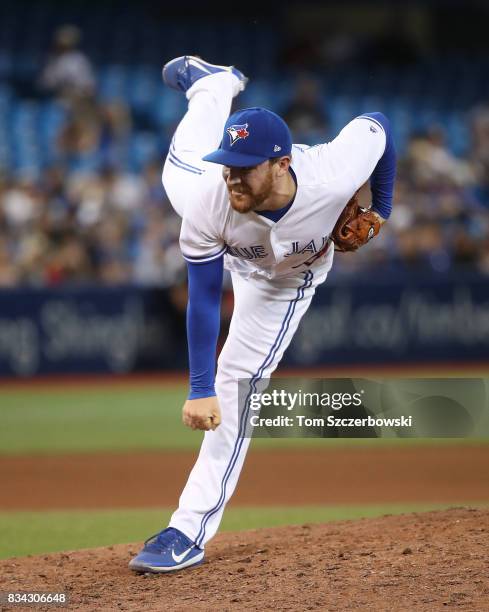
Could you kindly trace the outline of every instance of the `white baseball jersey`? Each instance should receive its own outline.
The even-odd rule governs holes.
[[[259,276],[271,279],[294,275],[311,267],[325,266],[328,271],[332,264],[334,249],[328,238],[340,214],[351,197],[370,177],[385,149],[386,137],[382,126],[370,117],[359,117],[349,123],[331,143],[313,146],[293,145],[291,168],[297,179],[297,192],[291,208],[276,222],[254,212],[238,213],[230,205],[225,180],[213,183],[187,206],[183,219],[180,240],[183,255],[188,262],[205,263],[226,254],[225,267],[245,277]]]

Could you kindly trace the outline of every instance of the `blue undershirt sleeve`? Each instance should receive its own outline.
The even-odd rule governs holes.
[[[364,113],[362,117],[369,117],[382,126],[386,136],[386,146],[383,154],[376,166],[370,178],[370,184],[372,195],[372,209],[385,219],[389,217],[392,210],[392,202],[396,169],[396,152],[389,121],[383,113],[377,112],[371,113]]]
[[[216,347],[220,326],[220,309],[223,275],[223,256],[217,259],[204,264],[187,263],[188,273],[187,329],[190,375],[190,388],[189,399],[203,398],[216,395],[214,384],[215,380]]]

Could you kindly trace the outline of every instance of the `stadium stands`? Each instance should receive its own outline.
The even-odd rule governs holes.
[[[89,14],[79,3],[60,8],[57,2],[19,4],[11,0],[0,7],[0,285],[82,282],[170,284],[181,278],[182,266],[171,266],[171,274],[157,273],[158,264],[176,249],[178,226],[158,179],[173,129],[185,109],[185,99],[162,85],[160,71],[163,60],[190,51],[219,62],[235,63],[253,78],[239,100],[239,106],[261,105],[284,114],[292,103],[298,82],[305,76],[317,84],[316,103],[325,117],[324,125],[302,133],[298,122],[294,139],[307,144],[329,140],[351,119],[364,111],[380,110],[390,118],[400,159],[398,192],[392,221],[360,260],[338,259],[336,275],[381,265],[387,268],[425,267],[439,274],[458,266],[468,266],[488,273],[489,188],[487,184],[489,79],[487,57],[465,59],[462,54],[431,58],[401,67],[355,62],[336,66],[327,63],[305,73],[279,62],[282,34],[266,19],[251,28],[234,28],[230,20],[177,19],[153,20],[146,10],[113,11],[109,2]],[[41,78],[53,41],[53,33],[64,23],[75,23],[82,35],[81,53],[94,69],[95,95],[75,96],[61,88],[47,90]],[[29,20],[24,19],[23,10],[29,6]],[[144,261],[152,272],[144,272]]]

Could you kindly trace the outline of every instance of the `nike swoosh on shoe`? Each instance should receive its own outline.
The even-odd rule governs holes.
[[[178,555],[176,555],[174,550],[172,548],[172,557],[175,562],[178,563],[182,562],[195,546],[192,546],[186,550],[182,553]]]

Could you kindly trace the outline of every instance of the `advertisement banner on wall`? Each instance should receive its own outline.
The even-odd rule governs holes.
[[[489,283],[486,277],[454,278],[445,276],[439,279],[433,277],[409,279],[403,278],[374,280],[368,276],[361,281],[356,277],[349,283],[336,284],[328,281],[320,287],[284,358],[283,365],[307,367],[325,364],[446,362],[489,361]]]
[[[161,290],[142,290],[134,288],[96,289],[31,290],[0,291],[0,375],[27,376],[38,374],[61,373],[122,373],[145,370],[185,368],[187,363],[184,314],[173,306],[169,293]]]
[[[368,279],[337,282],[330,279],[319,288],[282,362],[281,367],[311,368],[324,365],[489,362],[489,284],[485,277],[453,278],[445,276],[441,280],[396,278]],[[25,376],[60,373],[121,373],[157,370],[186,370],[188,361],[185,325],[185,299],[174,300],[170,290],[152,289],[125,288],[41,289],[0,291],[0,376]]]

